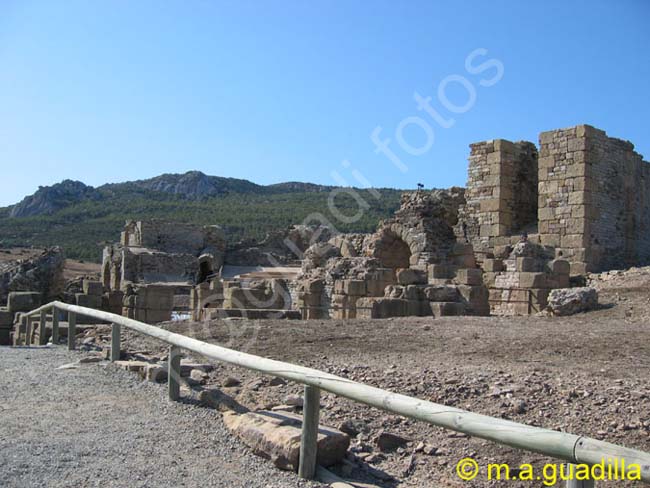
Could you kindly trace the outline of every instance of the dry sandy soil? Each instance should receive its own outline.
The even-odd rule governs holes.
[[[622,273],[614,272],[593,277],[592,282],[599,290],[602,309],[569,317],[492,317],[406,318],[381,320],[249,321],[235,320],[200,323],[179,322],[163,325],[168,329],[247,352],[316,368],[381,388],[488,415],[592,437],[648,451],[650,443],[650,267]],[[339,427],[344,421],[352,421],[360,432],[353,440],[347,462],[338,468],[339,474],[385,486],[491,486],[481,475],[472,483],[461,483],[454,472],[457,461],[472,455],[483,468],[488,463],[509,463],[514,468],[525,462],[540,468],[551,460],[539,455],[511,449],[403,418],[326,394],[322,400],[322,423]],[[221,389],[249,408],[266,408],[284,403],[288,395],[302,393],[301,385],[284,384],[271,386],[269,379],[228,365],[219,365],[209,378],[207,387],[220,387],[229,376],[240,380],[242,385]],[[381,430],[408,438],[407,446],[388,453],[380,452],[374,439]],[[146,350],[163,359],[165,351],[159,344],[128,333],[126,345],[131,352]],[[531,486],[531,483],[510,481],[506,486]],[[618,486],[634,486],[619,481]]]

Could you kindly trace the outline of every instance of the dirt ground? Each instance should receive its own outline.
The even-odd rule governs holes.
[[[406,318],[379,320],[246,321],[242,320],[213,321],[208,323],[177,322],[163,326],[171,330],[258,355],[312,367],[378,387],[443,404],[514,421],[584,435],[647,451],[650,446],[650,267],[622,273],[614,272],[594,277],[592,284],[599,289],[601,309],[569,317],[488,317]],[[325,393],[322,399],[321,422],[339,428],[345,421],[360,433],[353,438],[348,458],[337,473],[383,486],[490,486],[506,483],[486,480],[484,467],[489,463],[509,463],[513,470],[523,463],[530,463],[540,470],[545,462],[558,462],[536,454],[515,450],[380,411]],[[219,387],[231,376],[241,381],[241,385],[221,389],[249,408],[268,408],[286,403],[287,395],[302,393],[301,385],[283,384],[272,386],[268,378],[228,365],[219,365],[209,378],[207,387]],[[458,460],[472,456],[483,470],[471,483],[460,483],[455,470]],[[393,452],[381,452],[376,444],[376,436],[383,431],[405,437],[409,443]],[[166,351],[157,344],[128,333],[127,346],[131,351],[145,350],[163,357]],[[531,486],[531,483],[511,481],[506,486]],[[633,482],[618,482],[617,486],[634,486]]]
[[[68,259],[66,259],[64,265],[64,279],[67,281],[71,281],[79,277],[91,276],[99,279],[101,271],[101,265],[97,263]]]

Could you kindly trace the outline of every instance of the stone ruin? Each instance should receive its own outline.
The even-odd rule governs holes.
[[[557,303],[568,302],[567,310],[583,310],[586,305],[593,307],[597,299],[587,290],[573,287],[580,285],[587,273],[650,263],[650,168],[629,142],[609,137],[605,132],[586,125],[540,133],[539,146],[526,141],[512,142],[500,139],[471,144],[467,187],[404,193],[398,210],[371,234],[334,234],[329,228],[303,225],[272,233],[264,241],[243,241],[227,248],[219,227],[155,221],[128,221],[119,243],[104,248],[101,282],[82,281],[65,291],[66,301],[123,314],[150,323],[171,319],[172,310],[188,309],[195,320],[231,317],[270,318],[338,319],[465,315],[527,315],[559,308]]]
[[[278,294],[266,280],[246,285],[239,281],[203,283],[193,294],[192,306],[195,319],[207,316],[201,308],[215,296],[211,305],[216,309],[240,306],[250,311],[263,302],[295,312],[304,318],[375,318],[409,316],[482,315],[530,315],[547,309],[551,292],[579,284],[586,273],[649,263],[650,257],[650,168],[629,142],[608,137],[606,133],[587,125],[541,133],[538,147],[529,141],[512,142],[500,139],[471,144],[467,188],[406,193],[394,218],[381,223],[374,234],[341,234],[313,241],[303,254],[300,275],[286,283],[286,296],[280,301],[270,299]]]
[[[41,305],[44,300],[51,300],[60,298],[65,286],[63,274],[64,263],[65,259],[63,251],[57,247],[39,251],[30,249],[25,257],[10,259],[0,262],[0,303],[6,303],[6,306],[0,307],[0,345],[12,345],[12,337],[15,318],[18,313],[29,311]]]
[[[120,242],[105,247],[103,251],[101,284],[112,298],[111,303],[126,316],[149,323],[171,320],[173,310],[187,308],[191,289],[196,285],[218,275],[224,263],[225,243],[221,229],[216,226],[200,226],[184,223],[150,220],[146,221],[128,221],[121,234]]]

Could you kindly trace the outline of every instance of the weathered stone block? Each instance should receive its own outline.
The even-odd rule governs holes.
[[[422,290],[420,286],[416,285],[407,285],[405,288],[403,298],[410,300],[421,300],[423,295],[422,294]]]
[[[587,263],[579,262],[572,262],[570,263],[571,269],[571,273],[570,271],[571,276],[583,275],[587,274],[588,270],[588,266]]]
[[[150,323],[156,323],[170,321],[172,316],[171,310],[149,309],[145,309],[145,322]]]
[[[103,286],[101,282],[97,281],[90,280],[84,279],[82,286],[84,294],[98,296],[103,294]]]
[[[547,288],[546,278],[545,274],[540,272],[519,272],[519,286],[523,288]]]
[[[480,212],[496,212],[502,209],[505,204],[505,200],[495,199],[489,199],[485,200],[481,200],[480,205]]]
[[[102,303],[102,299],[101,295],[97,296],[98,295],[89,295],[81,293],[77,293],[79,294],[75,294],[75,301],[78,306],[86,307],[96,309],[101,309]]]
[[[466,269],[459,269],[456,273],[456,281],[461,284],[470,285],[479,285],[483,284],[482,279],[482,271],[478,268],[468,268]]]
[[[466,308],[463,303],[455,302],[429,302],[431,309],[432,314],[434,317],[451,316],[460,316],[465,315]]]
[[[494,248],[494,257],[498,259],[507,259],[509,255],[512,250],[512,246],[508,244],[506,245],[496,245]]]
[[[483,275],[483,280],[485,284],[489,287],[491,286],[495,286],[495,284],[496,280],[500,273],[496,272],[485,272]]]
[[[334,283],[333,292],[337,294],[343,294],[345,293],[344,284],[344,280],[335,280]]]
[[[400,285],[421,284],[427,284],[427,275],[423,270],[411,268],[407,268],[405,269],[401,269],[397,274],[397,280]]]
[[[431,312],[428,301],[414,300],[407,300],[406,307],[406,316],[430,316]]]
[[[12,344],[12,332],[11,328],[0,328],[0,345],[5,346],[13,345]]]
[[[428,275],[429,279],[447,279],[451,277],[451,273],[449,268],[443,264],[430,264],[428,267]]]
[[[561,275],[570,275],[570,265],[569,261],[562,259],[556,259],[548,262],[548,267],[551,273]]]
[[[560,246],[560,235],[552,234],[544,234],[540,236],[541,238],[541,244],[545,246],[557,247]]]
[[[486,272],[502,272],[505,268],[503,260],[499,259],[491,259],[487,258],[489,259],[484,259],[483,264],[483,270]]]
[[[28,312],[42,305],[42,294],[38,292],[10,292],[8,295],[7,308],[13,315],[17,312]]]
[[[451,285],[439,285],[435,286],[429,286],[424,289],[424,296],[428,301],[451,302],[459,301],[460,297],[459,292],[457,286]]]
[[[305,286],[305,290],[309,293],[321,293],[324,289],[325,284],[323,280],[319,279],[315,280],[312,280],[306,281]]]
[[[385,287],[389,285],[385,282],[376,280],[371,280],[366,282],[366,287],[367,295],[370,296],[379,297],[384,296]]]
[[[467,307],[466,312],[475,315],[479,315],[486,316],[490,314],[489,292],[487,287],[483,285],[477,286],[463,285],[459,285],[458,289]]]
[[[568,248],[584,248],[586,243],[586,236],[583,234],[576,234],[574,235],[565,235],[561,236],[561,247]]]
[[[226,427],[252,449],[254,453],[272,461],[277,468],[297,471],[299,460],[302,422],[302,417],[286,412],[257,411],[240,414],[224,411],[223,420]],[[317,463],[322,466],[328,467],[341,461],[345,456],[350,441],[348,435],[335,429],[321,425],[318,429],[317,448]]]
[[[537,259],[530,257],[518,257],[516,260],[516,270],[522,272],[534,272],[539,271],[539,267]]]
[[[362,296],[366,295],[366,282],[362,280],[343,280],[343,290],[345,294],[353,296]]]
[[[0,310],[0,328],[7,328],[13,326],[14,320],[14,314],[12,314],[7,308],[3,308],[1,309]]]
[[[358,318],[378,318],[401,317],[407,315],[407,300],[396,298],[360,298],[357,303]]]

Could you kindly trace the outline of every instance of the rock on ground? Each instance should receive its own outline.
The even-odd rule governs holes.
[[[554,315],[561,316],[574,315],[572,314],[594,310],[598,305],[598,292],[593,288],[585,287],[573,288],[556,289],[551,291],[549,297],[549,309]]]

